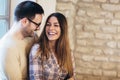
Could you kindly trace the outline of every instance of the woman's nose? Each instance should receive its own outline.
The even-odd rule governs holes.
[[[53,29],[54,29],[54,26],[52,25],[48,28]]]

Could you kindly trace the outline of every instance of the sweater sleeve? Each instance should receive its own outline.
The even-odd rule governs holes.
[[[14,48],[10,48],[6,50],[5,54],[8,54],[6,55],[5,64],[5,70],[7,74],[8,79],[11,80],[24,80],[27,78],[23,77],[22,76],[22,72],[21,71],[20,64],[19,55],[16,54],[18,53],[19,54],[17,50]],[[14,50],[13,51],[13,49],[14,49]]]

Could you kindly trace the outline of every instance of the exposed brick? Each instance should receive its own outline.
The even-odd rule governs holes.
[[[99,48],[93,48],[92,53],[94,55],[102,55],[103,54],[103,50]]]
[[[80,1],[79,0],[78,6],[79,8],[83,8],[87,10],[89,9],[93,10],[97,10],[101,9],[100,5],[96,4],[92,3],[94,4],[90,3],[85,2],[87,3]]]
[[[93,0],[83,0],[81,1],[88,2],[93,2]]]
[[[106,11],[98,10],[87,10],[86,12],[88,16],[89,16],[93,18],[108,18],[113,19],[113,13],[111,13]],[[96,15],[96,13],[97,13],[97,14]]]
[[[102,46],[100,47],[104,46],[105,42],[106,41],[100,40],[96,40],[98,39],[94,40],[96,39],[92,40],[87,40],[87,45],[91,46],[95,46],[96,47],[97,46],[99,47]]]
[[[110,34],[98,33],[96,33],[95,36],[97,39],[110,40],[114,39],[112,38],[114,37]]]
[[[62,12],[66,17],[68,21],[68,25],[70,41],[71,47],[74,52],[75,60],[75,64],[76,80],[120,80],[120,11],[120,1],[118,0],[55,0],[57,1],[56,10],[57,11]]]
[[[113,26],[106,25],[101,27],[102,32],[107,33],[117,33],[117,27]]]
[[[76,74],[76,76],[75,80],[83,80],[83,76],[79,74]]]
[[[120,25],[120,20],[112,20],[112,24],[115,25]]]
[[[77,39],[76,44],[81,45],[82,45],[86,46],[87,44],[86,40],[78,40]]]
[[[77,13],[78,16],[86,16],[86,11],[81,9],[79,9]]]
[[[109,48],[105,48],[104,50],[103,48],[103,53],[106,55],[114,55],[115,51],[114,50]]]
[[[120,40],[118,43],[118,48],[120,48]]]
[[[96,24],[99,24],[97,25],[101,24],[105,24],[105,20],[103,19],[95,19],[91,20],[91,23]]]
[[[119,3],[119,0],[110,0],[110,3]]]
[[[107,62],[106,63],[102,63],[102,69],[110,70],[114,70],[116,68],[116,64],[115,63]]]
[[[85,24],[83,29],[87,32],[100,32],[100,26],[95,25]]]
[[[77,32],[76,38],[77,37],[79,39],[89,39],[94,37],[94,34],[89,32]]]
[[[109,61],[108,57],[104,56],[98,56],[94,57],[95,62],[96,61],[103,62]]]
[[[120,9],[120,5],[116,4],[102,4],[102,8],[105,10],[110,11],[119,11]]]
[[[120,12],[116,12],[115,14],[115,18],[116,18],[120,19]]]
[[[100,77],[98,77],[88,76],[83,79],[85,80],[100,80]]]
[[[88,74],[86,75],[92,74],[93,70],[92,69],[80,68],[79,69],[80,72],[78,73],[83,74]]]
[[[119,60],[120,57],[118,56],[113,56],[115,57],[110,57],[109,61],[110,59],[110,62],[115,62],[120,63],[120,58]]]
[[[83,55],[82,58],[83,61],[93,61],[94,56],[87,55]]]
[[[116,77],[117,76],[117,72],[116,71],[112,71],[108,70],[110,71],[104,70],[103,73],[104,76],[112,77]]]
[[[93,71],[93,75],[100,76],[102,76],[102,70],[98,69],[94,69]]]
[[[116,48],[117,46],[117,42],[115,41],[107,41],[106,45],[111,48]]]
[[[108,1],[106,0],[94,0],[97,2],[103,2],[101,3]]]

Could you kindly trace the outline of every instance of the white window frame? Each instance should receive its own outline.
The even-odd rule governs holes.
[[[6,1],[5,15],[0,15],[0,20],[5,20],[8,23],[6,24],[6,33],[9,30],[10,27],[9,27],[10,26],[10,0],[8,0]],[[4,35],[2,35],[3,37]],[[1,38],[1,35],[0,38]],[[1,3],[1,4],[3,4]],[[0,33],[1,33],[1,32]],[[3,33],[2,33],[3,34]],[[5,34],[5,33],[4,34]]]

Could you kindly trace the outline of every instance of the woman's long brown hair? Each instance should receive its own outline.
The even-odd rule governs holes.
[[[48,45],[49,41],[46,35],[46,30],[45,32],[46,24],[48,21],[52,16],[56,17],[59,23],[61,31],[61,34],[59,38],[56,42],[55,47],[55,51],[57,60],[60,67],[66,69],[71,77],[72,75],[73,77],[73,66],[71,56],[71,52],[69,43],[68,34],[68,26],[66,18],[63,14],[59,13],[52,13],[47,19],[42,33],[41,34],[40,39],[39,37],[38,42],[40,46],[38,54],[40,53],[42,54],[40,54],[43,60],[44,56],[47,60],[49,57],[50,49]]]

